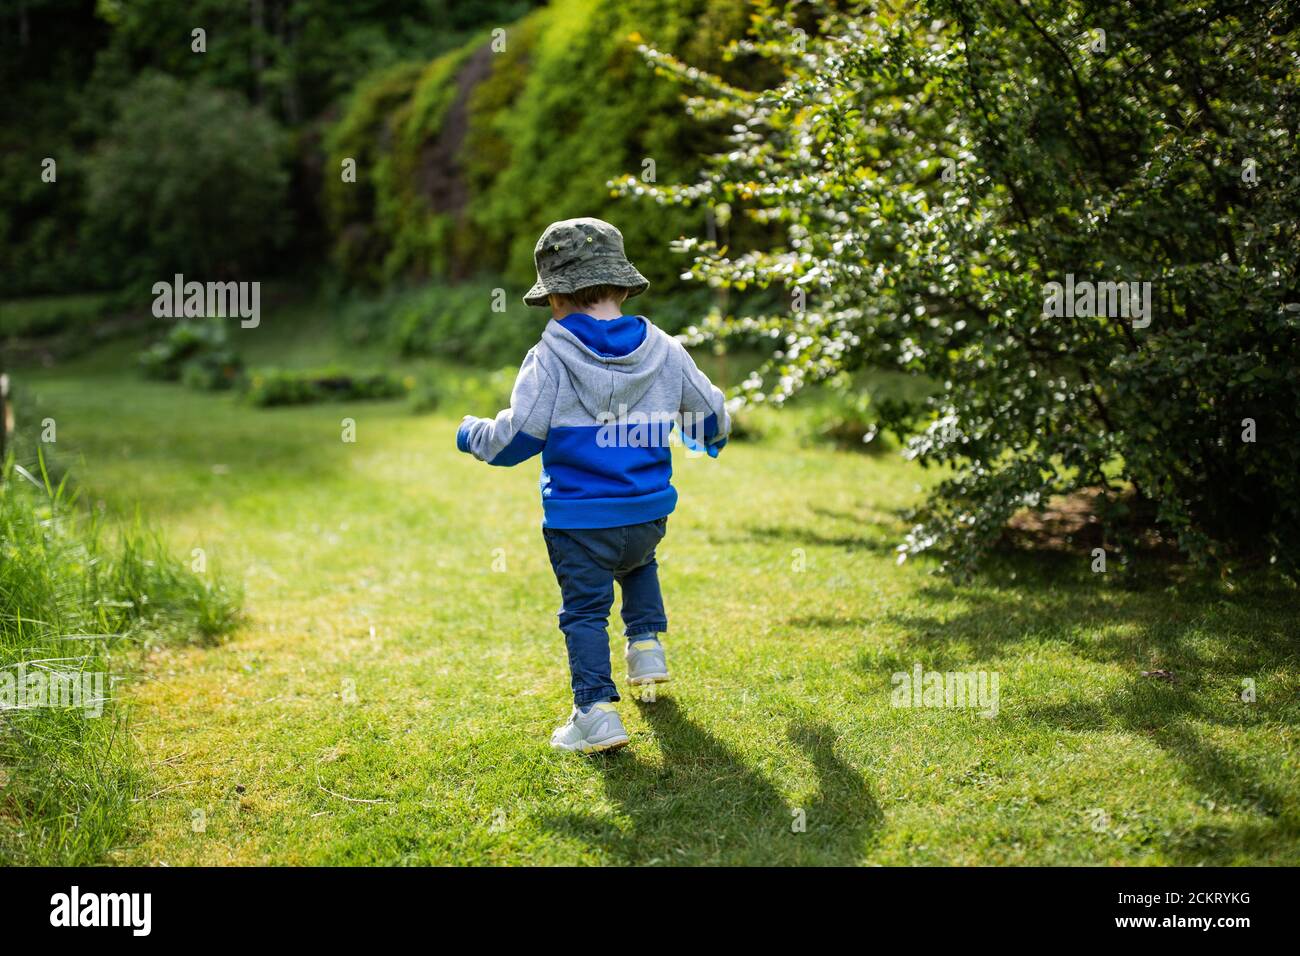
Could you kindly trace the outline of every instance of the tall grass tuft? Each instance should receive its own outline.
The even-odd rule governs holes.
[[[81,865],[100,861],[127,837],[131,801],[139,796],[143,779],[116,696],[131,661],[122,653],[145,638],[211,642],[234,626],[242,596],[225,585],[206,581],[169,557],[159,536],[139,523],[112,535],[98,517],[78,508],[65,483],[53,486],[43,466],[38,477],[9,460],[0,471],[0,865]]]

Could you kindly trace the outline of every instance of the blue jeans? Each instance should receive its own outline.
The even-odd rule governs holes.
[[[627,639],[668,630],[658,578],[655,549],[666,533],[667,517],[652,522],[604,529],[543,529],[548,553],[561,590],[562,605],[558,618],[567,646],[575,706],[584,706],[605,698],[616,701],[620,699],[611,675],[608,620],[614,597],[613,584],[619,582],[623,598],[622,615]]]

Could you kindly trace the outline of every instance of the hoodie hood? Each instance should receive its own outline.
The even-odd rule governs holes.
[[[559,320],[561,325],[576,335],[581,342],[598,355],[604,358],[626,355],[635,350],[646,337],[648,325],[641,317],[625,315],[613,320],[600,320],[584,313],[572,313]]]
[[[565,318],[566,325],[553,319],[549,321],[542,339],[567,372],[574,391],[586,411],[594,418],[606,413],[618,414],[620,406],[634,407],[650,388],[668,360],[669,352],[666,338],[642,318],[630,317],[599,325],[622,326],[624,319],[635,318],[642,328],[641,343],[624,355],[601,354],[607,349],[616,350],[627,345],[636,328],[589,328],[589,323],[598,322],[585,315],[572,322],[574,315]],[[590,346],[575,330],[593,341]]]

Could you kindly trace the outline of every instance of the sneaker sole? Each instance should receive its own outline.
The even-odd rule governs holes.
[[[628,679],[628,684],[632,686],[638,686],[659,683],[666,683],[670,681],[670,676],[666,673],[646,675],[634,679],[630,677]]]
[[[616,750],[626,746],[630,742],[629,738],[624,738],[598,744],[587,744],[582,746],[581,752],[585,755]]]
[[[610,740],[597,743],[586,743],[570,746],[552,743],[551,745],[553,749],[569,752],[577,752],[586,755],[615,750],[630,744],[630,738],[625,736],[620,738],[614,738]]]

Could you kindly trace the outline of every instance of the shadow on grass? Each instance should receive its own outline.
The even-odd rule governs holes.
[[[1199,826],[1189,831],[1170,832],[1161,848],[1178,865],[1227,865],[1243,859],[1266,859],[1277,852],[1279,844],[1292,845],[1300,838],[1300,817],[1295,813],[1293,797],[1261,779],[1257,769],[1234,753],[1215,745],[1197,725],[1244,728],[1263,723],[1254,707],[1240,703],[1224,708],[1208,707],[1187,688],[1147,682],[1140,678],[1097,701],[1027,708],[1026,719],[1070,732],[1093,729],[1117,728],[1135,740],[1151,741],[1173,760],[1185,784],[1203,794],[1206,805],[1247,814],[1248,819],[1229,825]],[[1300,723],[1294,716],[1278,713],[1271,720],[1296,728]]]
[[[747,543],[779,543],[799,547],[831,547],[853,552],[865,551],[883,555],[894,553],[906,530],[903,509],[873,510],[860,514],[813,505],[809,508],[812,514],[828,522],[851,525],[853,530],[843,533],[827,532],[813,528],[808,524],[792,525],[788,524],[744,527],[740,541]]]
[[[789,741],[811,760],[817,780],[817,795],[800,808],[787,801],[768,780],[707,730],[687,717],[673,700],[662,698],[655,702],[637,702],[641,712],[651,726],[663,755],[662,765],[648,763],[629,749],[592,760],[602,777],[606,794],[630,825],[573,813],[545,819],[546,824],[560,835],[582,839],[607,854],[615,862],[627,864],[708,864],[729,865],[790,864],[850,865],[860,861],[877,834],[884,816],[863,777],[834,753],[832,731],[823,726],[795,724],[788,729]],[[804,833],[791,831],[800,809],[806,826]]]
[[[1105,581],[1067,554],[1015,554],[998,556],[988,562],[985,573],[966,586],[938,578],[916,589],[905,607],[882,614],[878,608],[864,609],[863,613],[803,614],[788,617],[782,623],[797,630],[866,631],[888,621],[903,633],[890,649],[875,649],[859,663],[870,671],[905,670],[917,661],[938,668],[1010,654],[1026,643],[1049,642],[1068,645],[1079,658],[1102,664],[1133,665],[1134,670],[1170,668],[1186,681],[1203,674],[1253,676],[1268,668],[1300,666],[1300,628],[1294,588],[1262,577],[1250,578],[1229,594],[1207,578],[1194,576],[1183,567],[1165,564],[1151,568],[1140,582]]]
[[[1046,644],[1064,648],[1081,661],[1126,669],[1133,676],[1123,687],[1099,695],[1083,687],[1066,703],[1023,702],[1013,719],[1049,726],[1064,733],[1117,731],[1137,742],[1154,743],[1173,763],[1179,776],[1213,805],[1241,810],[1249,817],[1240,823],[1166,833],[1161,848],[1176,862],[1218,864],[1276,854],[1279,839],[1293,844],[1300,834],[1295,796],[1263,780],[1259,768],[1214,741],[1215,732],[1277,726],[1300,729],[1300,711],[1284,692],[1250,705],[1239,700],[1242,680],[1279,672],[1295,673],[1300,664],[1294,590],[1262,578],[1246,581],[1231,595],[1209,581],[1169,568],[1155,569],[1145,584],[1118,587],[1080,568],[1080,562],[1067,555],[1013,555],[996,558],[987,574],[967,588],[939,581],[919,589],[920,599],[884,616],[898,634],[886,647],[864,651],[858,667],[882,678],[920,663],[928,670],[973,670]],[[845,620],[806,616],[786,621],[794,627],[869,628],[881,621],[865,615]],[[1173,684],[1141,677],[1141,670],[1172,670]]]

